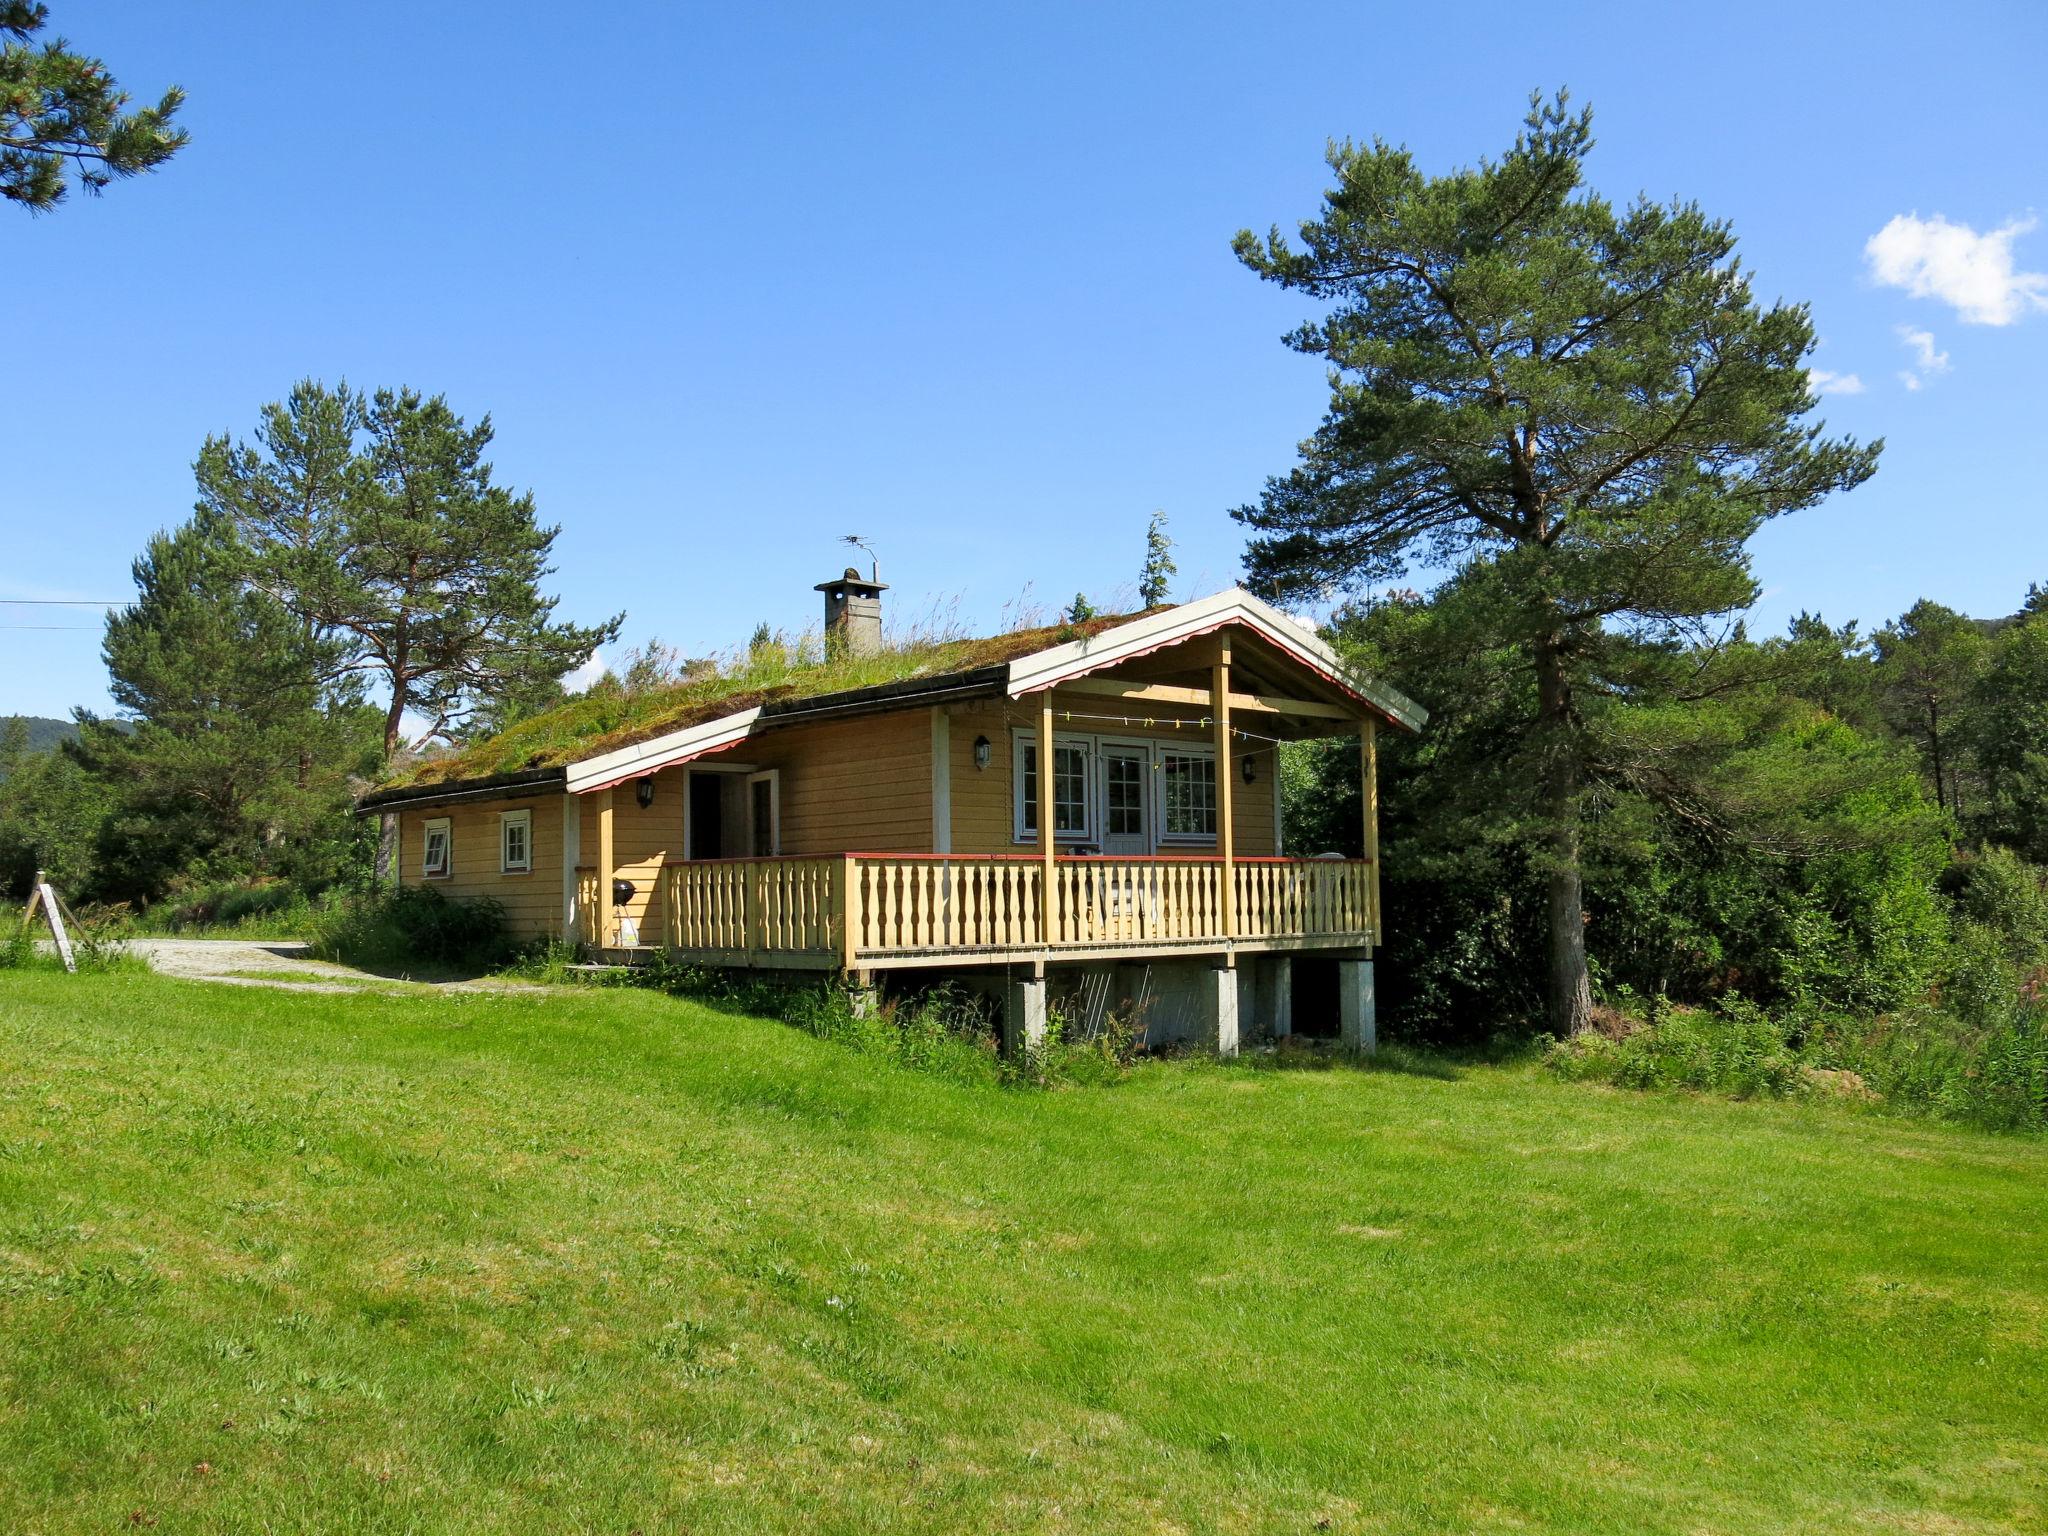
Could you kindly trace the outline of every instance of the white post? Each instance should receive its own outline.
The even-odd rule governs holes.
[[[580,932],[580,881],[579,877],[581,798],[565,789],[563,796],[562,853],[562,939],[572,943],[578,940]]]
[[[1239,1052],[1239,974],[1234,966],[1216,965],[1207,968],[1202,986],[1205,1043],[1213,1048],[1220,1058],[1234,1058]]]
[[[1337,962],[1339,977],[1340,1011],[1340,1042],[1345,1050],[1359,1054],[1373,1054],[1377,1047],[1373,962],[1365,959],[1341,959]]]
[[[1003,1046],[1005,1055],[1014,1060],[1023,1059],[1043,1046],[1046,1032],[1047,984],[1045,976],[1013,976],[1007,985],[1003,1021]]]
[[[1291,1007],[1292,994],[1291,957],[1283,954],[1268,957],[1264,963],[1265,998],[1264,1005],[1265,1023],[1275,1040],[1287,1038],[1292,1032]]]

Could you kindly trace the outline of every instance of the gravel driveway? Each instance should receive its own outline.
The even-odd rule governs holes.
[[[493,990],[521,984],[488,980],[413,981],[409,978],[386,977],[311,958],[305,942],[216,939],[136,938],[122,941],[122,949],[145,959],[152,969],[167,975],[228,985],[268,987],[297,991],[337,993],[420,984],[459,990]]]

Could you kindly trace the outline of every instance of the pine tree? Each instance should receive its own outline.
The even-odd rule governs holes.
[[[1591,1009],[1582,890],[1581,803],[1593,757],[1582,701],[1609,686],[1610,620],[1638,639],[1686,635],[1700,621],[1753,601],[1746,542],[1763,522],[1867,478],[1881,446],[1826,439],[1799,419],[1816,404],[1804,371],[1814,332],[1804,307],[1756,303],[1729,227],[1688,204],[1615,207],[1582,186],[1592,121],[1556,100],[1533,99],[1525,130],[1503,158],[1433,179],[1386,143],[1333,145],[1328,158],[1337,183],[1295,243],[1240,231],[1234,248],[1254,273],[1328,306],[1286,339],[1331,368],[1330,408],[1295,469],[1234,515],[1255,531],[1245,560],[1252,584],[1274,595],[1319,595],[1393,577],[1414,561],[1484,572],[1530,684],[1525,792],[1548,897],[1550,1015],[1560,1034],[1586,1028]]]
[[[1164,604],[1168,599],[1171,578],[1178,572],[1172,556],[1172,544],[1165,531],[1167,521],[1164,512],[1155,510],[1148,525],[1145,554],[1138,589],[1141,606],[1148,608]]]
[[[167,161],[189,140],[186,131],[171,122],[185,99],[178,87],[168,89],[156,106],[125,111],[130,100],[98,59],[77,53],[61,37],[36,46],[31,40],[48,22],[48,7],[33,0],[0,0],[0,131],[0,196],[36,213],[57,207],[67,195],[67,167],[87,193],[98,194],[113,180],[152,171]]]
[[[265,410],[255,446],[210,438],[197,465],[203,505],[232,520],[250,547],[250,577],[338,649],[338,670],[373,678],[384,687],[384,750],[387,758],[403,747],[408,714],[428,721],[412,745],[455,738],[473,716],[498,702],[537,698],[617,634],[623,615],[589,627],[552,621],[556,602],[539,591],[558,529],[538,525],[532,496],[498,486],[483,454],[493,435],[488,416],[472,429],[441,398],[385,389],[368,398],[308,381]]]
[[[359,712],[345,695],[330,709],[319,679],[332,658],[304,624],[268,595],[244,585],[245,556],[229,523],[204,509],[182,527],[154,536],[133,566],[138,598],[108,617],[102,651],[122,720],[83,717],[74,756],[105,781],[115,798],[118,856],[109,853],[107,875],[130,894],[153,895],[172,874],[213,860],[219,874],[241,874],[292,858],[346,802],[346,773],[361,766],[366,738]]]
[[[1970,735],[1974,758],[1984,778],[1984,804],[1975,822],[1989,839],[2009,846],[2036,863],[2048,864],[2048,611],[2035,604],[2019,622],[2008,624],[1997,635],[1990,664],[1973,689]]]
[[[1957,744],[1968,737],[1967,712],[1974,686],[1990,662],[1991,644],[1984,632],[1968,617],[1924,598],[1874,637],[1879,696],[1887,725],[1919,745],[1936,804],[1963,816],[1965,808],[1964,782],[1968,772]]]
[[[1098,611],[1084,593],[1077,592],[1072,602],[1063,615],[1064,622],[1070,625],[1082,624],[1096,617]]]

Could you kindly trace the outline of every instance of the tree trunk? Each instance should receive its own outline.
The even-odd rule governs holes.
[[[1937,806],[1943,809],[1949,809],[1949,795],[1945,772],[1938,700],[1931,695],[1927,698],[1928,710],[1928,732],[1932,772],[1935,783]]]
[[[379,835],[374,864],[373,879],[378,886],[396,886],[399,882],[398,858],[399,820],[397,815],[387,813],[380,818]]]
[[[1573,739],[1569,684],[1565,676],[1561,636],[1545,636],[1535,644],[1535,662],[1539,693],[1539,740],[1544,781],[1543,806],[1549,823],[1546,880],[1548,895],[1549,959],[1548,1009],[1552,1032],[1562,1039],[1577,1035],[1591,1027],[1591,1003],[1583,908],[1578,797],[1582,779],[1577,742]]]
[[[392,700],[388,709],[385,724],[384,755],[387,764],[396,753],[402,741],[402,719],[406,704],[405,691],[394,684]]]

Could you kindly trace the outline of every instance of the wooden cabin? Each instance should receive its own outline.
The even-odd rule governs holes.
[[[1292,1027],[1292,962],[1303,956],[1333,963],[1341,1037],[1360,1048],[1372,1042],[1372,955],[1380,939],[1376,745],[1382,729],[1419,730],[1425,712],[1388,685],[1356,675],[1309,627],[1235,588],[1185,605],[973,643],[950,670],[943,649],[896,682],[806,695],[799,688],[700,706],[684,725],[599,738],[586,756],[479,774],[458,759],[366,796],[360,808],[396,817],[400,880],[501,902],[516,933],[571,938],[599,957],[627,961],[656,948],[701,965],[841,973],[862,989],[939,972],[1001,995],[1009,1042],[1026,1044],[1043,1028],[1049,992],[1069,1009],[1141,1009],[1150,1040],[1195,1039],[1229,1054],[1247,1033],[1286,1034]],[[1283,848],[1276,750],[1284,740],[1355,736],[1366,785],[1361,859]],[[852,572],[824,585],[827,645],[881,652],[881,585]]]

